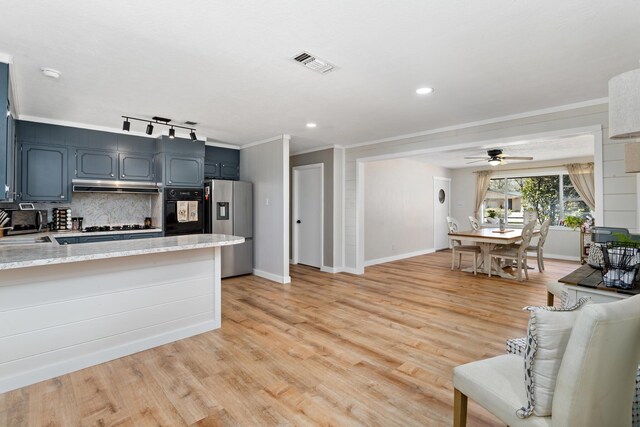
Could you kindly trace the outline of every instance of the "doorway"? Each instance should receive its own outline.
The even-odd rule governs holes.
[[[298,263],[318,268],[323,266],[323,246],[324,200],[323,195],[324,167],[322,163],[293,167],[293,205],[292,226],[293,264]]]
[[[435,251],[449,248],[449,240],[447,224],[447,218],[450,214],[451,207],[450,202],[451,178],[435,177],[433,178],[434,186],[434,211],[433,222],[434,247]]]

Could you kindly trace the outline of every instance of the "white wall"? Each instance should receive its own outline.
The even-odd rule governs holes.
[[[283,136],[242,149],[240,155],[240,180],[252,182],[254,191],[254,274],[281,283],[290,283],[289,270],[289,144],[290,138],[287,134]]]
[[[333,193],[334,199],[333,211],[334,219],[333,224],[334,228],[333,232],[334,234],[333,243],[334,247],[333,252],[333,271],[336,272],[342,271],[344,264],[344,176],[344,163],[345,149],[337,146],[334,150],[334,189]]]
[[[377,158],[404,157],[415,154],[434,153],[443,149],[461,148],[483,144],[517,141],[523,138],[544,137],[554,135],[567,134],[571,131],[594,134],[603,141],[603,151],[595,154],[596,169],[599,163],[604,163],[604,175],[596,170],[596,188],[603,188],[604,208],[603,218],[596,219],[598,225],[626,227],[636,229],[637,213],[636,179],[633,174],[625,174],[622,167],[621,143],[608,140],[608,108],[606,104],[596,105],[572,106],[519,115],[485,123],[467,125],[447,130],[436,131],[394,138],[378,143],[373,143],[347,148],[345,162],[345,270],[362,274],[364,265],[364,213],[363,198],[359,193],[359,178],[364,178],[361,170],[363,162]]]
[[[474,171],[486,169],[491,169],[491,167],[479,167],[473,168],[453,169],[452,174],[452,216],[458,219],[461,224],[468,224],[467,217],[474,214],[476,175]],[[551,227],[544,248],[545,258],[552,258],[572,260],[580,260],[579,230],[574,231],[565,227]],[[517,173],[521,170],[523,174],[535,172],[551,171],[553,166],[560,168],[564,165],[570,163],[585,163],[594,161],[592,157],[581,157],[577,158],[540,162],[526,162],[526,170],[522,170],[523,163],[492,168],[497,175],[502,172]]]
[[[364,211],[365,225],[365,266],[433,251],[434,246],[433,223],[433,176],[451,177],[451,170],[412,159],[393,159],[366,163],[364,175],[365,179]]]

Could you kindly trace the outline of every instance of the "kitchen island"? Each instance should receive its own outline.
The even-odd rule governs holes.
[[[242,243],[243,237],[207,234],[82,244],[78,245],[36,244],[0,247],[0,393],[130,354],[218,328],[221,324],[220,247]]]

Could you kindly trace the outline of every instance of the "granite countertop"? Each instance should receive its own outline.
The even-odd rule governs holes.
[[[59,245],[55,243],[42,243],[22,245],[0,246],[0,270],[4,270],[46,265],[59,264],[101,259],[186,250],[239,244],[244,242],[244,238],[230,235],[210,234],[196,234],[190,235],[104,242],[78,244],[74,245]],[[84,233],[83,235],[92,235],[98,233]]]

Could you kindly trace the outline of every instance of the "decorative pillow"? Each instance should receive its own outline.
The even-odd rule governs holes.
[[[601,244],[597,243],[592,243],[589,250],[589,254],[587,259],[587,263],[594,268],[601,269],[604,264],[604,258]]]
[[[528,402],[528,406],[523,407],[516,412],[518,417],[525,418],[533,414],[537,416],[551,416],[553,395],[557,375],[575,320],[581,307],[590,302],[590,298],[581,298],[574,306],[565,308],[527,306],[523,309],[531,312],[529,323],[527,341],[524,358],[525,368],[525,380]]]

